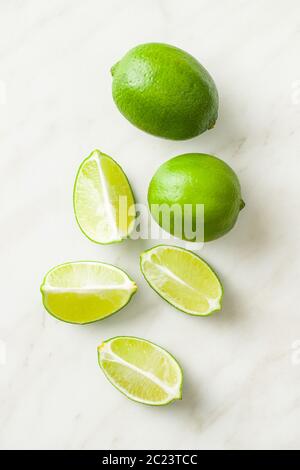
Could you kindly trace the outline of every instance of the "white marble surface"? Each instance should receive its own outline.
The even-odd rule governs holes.
[[[154,0],[150,1],[132,0],[0,0],[0,189],[1,209],[0,256],[1,261],[0,358],[0,448],[111,449],[145,448],[164,449],[188,448],[211,449],[280,448],[293,449],[300,446],[300,352],[299,271],[299,225],[300,9],[299,0]],[[72,188],[77,166],[93,148],[99,148],[117,159],[128,174],[139,202],[145,202],[148,181],[158,165],[174,155],[190,151],[213,153],[221,157],[235,169],[240,178],[246,205],[235,229],[224,238],[206,245],[200,254],[219,272],[225,287],[224,309],[210,318],[193,318],[174,310],[149,289],[139,272],[138,257],[140,252],[152,245],[151,241],[127,241],[117,246],[103,247],[93,244],[82,235],[75,223],[72,207]],[[148,41],[168,42],[185,49],[197,57],[215,78],[221,98],[220,116],[215,129],[191,141],[179,142],[165,141],[145,134],[131,126],[118,112],[112,101],[110,68],[131,46]],[[139,293],[123,311],[100,323],[82,327],[60,323],[46,313],[41,304],[39,285],[48,268],[62,262],[77,259],[95,259],[114,263],[125,269],[139,284]],[[96,347],[102,339],[121,334],[137,335],[153,340],[170,350],[183,364],[185,375],[183,401],[163,408],[141,406],[128,400],[111,387],[98,368]]]

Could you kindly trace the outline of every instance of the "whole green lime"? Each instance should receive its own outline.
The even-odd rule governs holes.
[[[148,43],[136,47],[131,50],[118,62],[110,69],[113,76],[112,92],[114,100],[121,113],[135,126],[153,135],[176,140],[188,139],[196,136],[213,127],[218,115],[218,93],[212,78],[203,66],[193,57],[184,51],[171,45],[159,43]]]
[[[196,241],[196,237],[186,236],[187,223],[195,233],[203,221],[202,212],[197,210],[204,207],[204,241],[209,241],[219,238],[231,230],[235,224],[240,211],[245,205],[242,199],[239,181],[233,170],[223,161],[216,157],[210,155],[197,153],[190,153],[177,156],[162,164],[154,175],[150,183],[148,191],[148,200],[150,212],[156,221],[163,229],[176,236],[192,241]],[[180,217],[182,231],[178,234],[178,221]],[[170,219],[167,218],[170,213]]]

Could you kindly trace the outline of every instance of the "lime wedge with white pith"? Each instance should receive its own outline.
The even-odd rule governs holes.
[[[74,208],[76,219],[82,231],[88,238],[97,243],[104,244],[119,242],[128,237],[133,228],[136,214],[133,194],[127,178],[121,167],[110,157],[102,153],[98,150],[95,150],[84,160],[79,168],[76,178],[74,188]]]
[[[204,316],[208,315],[217,310],[221,310],[221,302],[223,290],[220,281],[209,265],[196,255],[190,251],[178,247],[167,245],[161,245],[148,250],[141,254],[141,269],[144,276],[151,287],[163,298],[175,307],[180,310],[191,315]]]
[[[126,305],[137,289],[136,284],[129,278],[127,274],[117,267],[105,263],[90,261],[81,261],[77,262],[71,262],[59,265],[50,270],[46,275],[41,286],[41,291],[45,308],[50,314],[63,321],[73,323],[83,324],[101,320],[116,312]]]
[[[131,399],[144,404],[153,405],[165,405],[175,400],[181,399],[182,395],[182,384],[183,378],[182,371],[178,363],[173,356],[164,349],[151,342],[140,338],[124,336],[119,336],[103,342],[98,348],[98,357],[99,365],[110,382],[121,392]]]

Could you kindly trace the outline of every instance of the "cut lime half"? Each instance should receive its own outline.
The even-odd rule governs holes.
[[[103,342],[98,348],[98,357],[99,365],[110,382],[121,392],[131,399],[144,404],[153,405],[165,405],[175,400],[181,399],[182,395],[182,384],[183,378],[182,371],[178,363],[173,356],[164,349],[149,341],[140,338],[125,336],[119,336]]]
[[[41,286],[41,290],[44,306],[49,313],[57,318],[66,322],[82,324],[89,323],[103,319],[119,310],[127,304],[137,289],[136,284],[129,278],[127,274],[117,267],[103,263],[91,261],[79,261],[77,262],[71,262],[59,265],[50,270],[46,275]]]
[[[110,157],[97,150],[95,150],[84,160],[80,166],[76,177],[73,196],[74,208],[76,219],[82,231],[88,238],[97,243],[104,244],[119,242],[128,237],[134,226],[135,216],[136,215],[133,194],[127,178],[121,167]]]
[[[178,247],[167,245],[161,245],[148,250],[141,254],[141,269],[144,276],[151,287],[163,298],[179,310],[192,315],[202,316],[206,316],[217,310],[221,310],[221,302],[223,290],[220,281],[210,266],[199,257],[190,251]]]

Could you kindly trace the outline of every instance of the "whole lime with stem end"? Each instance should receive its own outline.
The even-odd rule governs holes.
[[[148,43],[134,47],[118,62],[110,69],[113,77],[112,90],[113,98],[119,110],[133,125],[153,135],[175,140],[183,140],[192,138],[214,127],[218,114],[218,93],[213,79],[204,67],[192,56],[186,52],[171,45],[160,43]]]
[[[240,211],[245,205],[241,195],[241,189],[239,181],[235,173],[230,166],[220,159],[212,155],[197,153],[189,153],[174,157],[161,165],[153,176],[148,189],[148,197],[149,209],[157,223],[165,230],[175,236],[179,236],[176,232],[176,222],[174,214],[170,211],[170,220],[166,221],[161,212],[153,209],[164,207],[179,207],[181,210],[179,214],[182,230],[180,238],[186,239],[190,241],[200,241],[185,237],[186,229],[185,224],[189,223],[194,230],[200,222],[204,224],[204,241],[211,241],[223,236],[233,228],[237,220]],[[204,211],[204,219],[197,220],[197,209],[199,205],[203,205]],[[190,221],[185,215],[186,208],[190,209]]]

